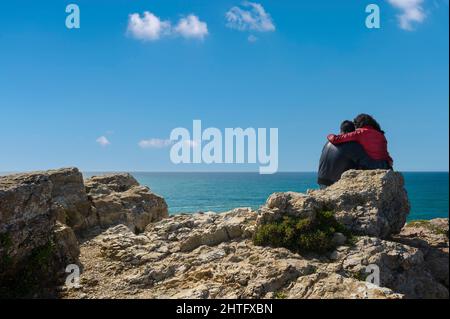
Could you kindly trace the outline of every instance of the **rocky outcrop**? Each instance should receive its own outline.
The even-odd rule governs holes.
[[[114,192],[124,192],[134,187],[140,185],[134,177],[127,173],[118,173],[116,174],[111,174],[98,176],[94,176],[90,178],[85,181],[85,186],[86,190],[91,196],[93,195],[97,196],[102,195],[109,195]]]
[[[84,182],[85,186],[76,186],[81,174],[75,169],[0,177],[0,266],[0,287],[16,287],[18,282],[10,279],[35,277],[56,285],[54,272],[60,274],[68,263],[78,263],[83,270],[79,287],[59,286],[59,297],[66,298],[324,298],[392,299],[413,298],[448,298],[448,220],[419,221],[405,224],[409,206],[401,175],[390,171],[351,171],[345,174],[340,182],[325,190],[311,191],[306,194],[280,193],[272,195],[261,209],[239,208],[220,214],[210,212],[198,214],[167,217],[167,206],[164,200],[138,184],[130,174],[117,174],[90,178]],[[324,211],[331,211],[347,230],[342,233],[334,231],[329,238],[333,241],[332,249],[325,252],[299,252],[282,248],[255,245],[255,235],[263,226],[283,219],[287,216],[299,217],[301,222],[324,218]],[[21,293],[31,288],[20,284]],[[33,265],[22,268],[18,265]],[[68,180],[65,187],[64,175]],[[85,210],[86,201],[90,207]]]
[[[340,272],[354,278],[365,278],[367,269],[371,265],[376,266],[379,271],[380,277],[380,286],[389,288],[394,291],[403,295],[407,298],[425,298],[429,299],[440,298],[448,298],[448,289],[438,282],[429,270],[424,259],[423,253],[419,250],[413,247],[394,242],[368,237],[359,237],[357,242],[353,246],[347,247],[344,246],[337,249],[331,257],[336,263]]]
[[[140,185],[130,174],[114,174],[90,178],[85,181],[85,186],[92,205],[92,212],[96,215],[98,225],[104,227],[119,224],[125,224],[136,232],[142,232],[149,223],[168,217],[168,208],[165,200],[161,197],[150,192],[148,188]]]
[[[78,261],[79,247],[72,229],[61,225],[57,221],[57,216],[66,210],[69,215],[76,211],[80,216],[88,214],[87,196],[84,192],[81,175],[76,169],[66,169],[5,176],[0,178],[0,295],[23,295],[28,296],[40,287],[46,288],[55,284],[56,280],[63,272],[67,265]]]
[[[87,182],[89,191],[87,194],[82,175],[76,168],[63,169],[10,175],[0,177],[0,295],[21,296],[30,296],[36,292],[47,293],[48,287],[53,287],[63,274],[67,265],[77,263],[80,251],[78,241],[75,235],[96,226],[107,226],[120,223],[125,223],[134,229],[144,229],[147,224],[168,216],[167,205],[162,198],[153,194],[146,188],[142,187],[128,174],[110,175],[103,178],[93,178]],[[107,206],[107,211],[103,210],[98,211],[96,205],[103,207],[99,202],[111,201],[115,204]]]
[[[137,235],[123,225],[117,226],[82,244],[81,261],[86,268],[82,276],[82,286],[79,290],[64,289],[62,293],[65,298],[371,298],[448,298],[448,290],[435,279],[428,269],[423,254],[419,249],[399,243],[365,236],[356,238],[354,244],[341,246],[325,255],[300,255],[283,248],[276,248],[255,246],[251,239],[256,223],[258,212],[243,208],[220,214],[211,213],[175,216],[147,226],[144,232]],[[367,270],[370,265],[379,267],[381,287],[365,281],[369,274]]]
[[[91,213],[91,204],[88,199],[83,182],[82,174],[75,168],[69,168],[67,169],[54,170],[43,172],[30,173],[37,175],[47,175],[52,185],[52,190],[50,202],[52,211],[56,214],[58,220],[69,226],[75,231],[82,230],[95,224],[95,217]]]
[[[417,221],[409,223],[406,225],[399,235],[393,237],[393,240],[418,249],[423,254],[426,267],[433,276],[435,278],[448,289],[449,285],[449,220],[441,218],[428,221]]]
[[[394,292],[387,288],[383,288],[367,282],[348,277],[345,277],[336,273],[330,273],[323,272],[301,277],[290,287],[288,294],[285,294],[286,298],[293,299],[404,299],[403,295]]]
[[[402,175],[393,171],[380,170],[362,171],[351,170],[343,174],[339,182],[323,190],[316,190],[303,194],[290,192],[273,194],[267,201],[266,205],[261,210],[260,224],[264,224],[287,215],[291,216],[306,217],[314,219],[316,211],[333,210],[338,221],[345,225],[349,230],[357,234],[372,236],[380,238],[388,238],[393,234],[399,233],[404,225],[410,210],[410,207]]]
[[[135,235],[125,226],[117,226],[85,243],[87,255],[82,257],[82,261],[91,272],[86,271],[82,282],[86,283],[80,291],[67,290],[65,296],[72,298],[85,297],[142,298],[257,298],[278,291],[300,276],[312,274],[315,270],[315,265],[285,249],[273,249],[254,246],[249,238],[256,221],[256,213],[249,209],[237,209],[225,214],[214,214],[210,213],[181,216],[176,216],[148,226],[143,234]],[[102,267],[90,267],[94,261]],[[107,267],[106,273],[102,274],[103,267]],[[98,279],[97,284],[92,284],[93,280]]]

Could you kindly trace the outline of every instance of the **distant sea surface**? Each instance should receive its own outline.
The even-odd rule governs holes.
[[[317,188],[316,173],[280,173],[272,175],[260,175],[256,173],[131,173],[143,185],[147,186],[154,192],[164,197],[169,205],[170,214],[191,213],[205,211],[223,212],[238,207],[251,207],[255,209],[264,204],[269,195],[275,192],[293,191],[298,192],[305,192],[309,189]],[[449,216],[449,172],[405,172],[404,174],[406,185],[412,208],[409,220],[424,219],[430,219]],[[100,175],[105,173],[90,173],[83,173],[85,178],[94,175]]]

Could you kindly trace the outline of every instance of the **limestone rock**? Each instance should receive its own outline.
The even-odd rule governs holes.
[[[344,277],[335,273],[317,273],[308,276],[300,277],[286,293],[286,298],[291,299],[403,299],[404,295],[396,293],[387,288],[383,288],[367,282],[357,280],[352,278]]]
[[[352,170],[344,173],[340,181],[333,185],[323,190],[310,192],[309,194],[326,207],[334,211],[338,220],[348,227],[350,230],[362,235],[366,235],[381,238],[387,238],[392,234],[399,233],[405,224],[408,215],[410,211],[410,206],[406,191],[404,187],[404,179],[400,173],[389,170],[374,170],[362,171]]]
[[[139,186],[139,184],[134,177],[127,173],[116,173],[114,174],[110,174],[99,176],[94,176],[90,178],[85,181],[85,185],[87,192],[91,195],[108,195],[114,192],[124,192],[135,186]]]
[[[78,298],[83,294],[93,298],[295,298],[365,298],[369,299],[426,298],[448,298],[448,290],[433,277],[426,266],[423,253],[419,249],[399,243],[366,236],[357,238],[354,244],[340,246],[328,256],[301,255],[282,248],[260,247],[254,245],[250,239],[257,223],[257,213],[247,207],[220,214],[210,213],[174,216],[149,225],[142,234],[136,234],[123,224],[115,227],[82,244],[80,258],[86,268],[81,278],[84,285],[82,292],[74,290],[65,292],[64,298]],[[379,266],[381,287],[366,282],[367,266]]]
[[[399,233],[404,225],[410,210],[410,206],[404,184],[402,174],[389,170],[378,170],[366,171],[352,170],[344,173],[340,181],[325,189],[310,191],[306,194],[294,193],[276,193],[269,198],[265,206],[260,210],[261,216],[258,224],[263,224],[280,218],[285,215],[314,218],[314,212],[325,210],[333,211],[338,221],[342,223],[351,231],[357,234],[383,238],[387,238],[393,234]]]
[[[87,196],[83,182],[82,174],[75,168],[68,169],[65,169],[43,172],[48,174],[53,185],[52,192],[52,209],[56,212],[58,221],[71,227],[74,231],[78,231],[94,225],[96,222],[95,216],[92,215],[91,208],[91,204]]]
[[[267,199],[266,206],[261,208],[259,211],[260,214],[258,224],[265,224],[280,220],[283,216],[287,216],[303,218],[310,218],[314,219],[317,211],[321,209],[321,205],[313,198],[305,194],[290,192],[284,193],[274,193]]]
[[[66,265],[75,263],[82,266],[81,286],[76,289],[60,287],[60,298],[323,298],[364,298],[368,299],[427,298],[448,298],[448,219],[414,222],[404,226],[409,206],[401,175],[391,171],[348,171],[339,182],[325,190],[311,191],[307,194],[289,193],[278,193],[271,196],[258,213],[248,208],[240,208],[221,214],[212,212],[168,217],[166,202],[127,174],[116,174],[90,178],[83,183],[81,175],[75,168],[58,170],[5,176],[0,178],[0,296],[22,296],[32,297],[53,296],[56,285],[60,284]],[[259,225],[289,216],[316,218],[316,213],[322,210],[334,210],[338,219],[354,232],[364,236],[352,238],[351,243],[340,232],[333,236],[337,249],[325,254],[298,254],[283,248],[260,247],[253,244],[252,238]],[[380,287],[366,281],[370,270],[379,270]],[[38,295],[32,283],[41,287]]]
[[[125,223],[135,231],[142,231],[150,222],[157,221],[167,216],[167,205],[162,198],[150,192],[147,188],[139,186],[136,180],[127,174],[116,174],[93,178],[87,181],[88,195],[84,186],[82,174],[75,167],[55,170],[8,175],[0,177],[0,295],[17,296],[51,295],[53,289],[63,276],[67,265],[79,263],[78,259],[80,251],[76,235],[98,226],[108,226],[112,224]]]
[[[75,168],[64,169],[11,175],[0,177],[0,234],[4,244],[0,246],[0,254],[8,255],[8,266],[9,270],[13,270],[29,256],[35,248],[44,246],[53,238],[56,220],[61,214],[73,221],[72,225],[75,229],[83,224],[84,219],[89,213],[90,206],[85,192],[81,173]],[[76,253],[70,252],[76,261]],[[8,269],[0,274],[8,273]],[[58,228],[57,233],[61,233]]]
[[[79,244],[73,229],[62,223],[56,222],[53,232],[53,239],[58,257],[61,261],[61,265],[77,264],[80,252]]]
[[[137,235],[123,225],[116,226],[84,244],[89,258],[80,257],[87,270],[83,275],[86,287],[84,292],[93,297],[108,297],[127,298],[132,290],[134,298],[259,298],[280,289],[300,276],[311,274],[315,269],[314,265],[285,249],[276,249],[254,246],[248,238],[256,221],[256,213],[248,209],[236,209],[228,213],[218,214],[211,213],[175,216],[148,226],[143,234]],[[88,284],[95,278],[101,278],[101,286]],[[69,291],[67,297],[77,297],[77,291]],[[109,290],[104,287],[115,287]]]
[[[409,223],[405,226],[399,235],[393,237],[394,240],[410,246],[418,248],[424,256],[425,264],[427,268],[433,277],[448,288],[449,284],[449,239],[448,235],[449,229],[449,224],[448,219],[441,219],[443,218],[426,221],[417,221]]]
[[[410,222],[405,225],[398,237],[395,237],[396,239],[401,240],[411,246],[424,248],[429,246],[437,248],[448,248],[449,243],[449,239],[448,235],[449,231],[449,222],[448,218],[439,218],[431,220],[428,221],[422,220]]]
[[[158,221],[164,218],[168,217],[168,206],[163,198],[153,193],[146,187],[140,186],[138,182],[129,174],[111,174],[108,175],[89,178],[85,182],[86,189],[93,206],[93,210],[98,218],[98,224],[103,227],[120,224],[126,224],[132,229],[137,232],[142,232],[149,223]]]
[[[45,245],[48,241],[56,220],[56,215],[52,213],[51,208],[52,184],[47,174],[24,174],[12,175],[0,177],[0,255],[1,259],[0,268],[0,279],[10,274],[21,263],[28,257],[35,248]]]
[[[437,281],[432,275],[426,265],[423,254],[419,249],[395,242],[387,241],[376,238],[364,237],[360,237],[358,241],[351,247],[342,247],[338,248],[337,255],[335,262],[335,270],[348,276],[354,278],[367,278],[369,268],[374,266],[379,269],[380,279],[380,283],[382,287],[386,287],[409,298],[432,298],[447,299],[449,296],[448,289]]]

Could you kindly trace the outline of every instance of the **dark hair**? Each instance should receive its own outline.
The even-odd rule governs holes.
[[[347,133],[354,132],[356,128],[355,127],[354,123],[351,121],[347,120],[343,122],[342,123],[340,127],[341,133]]]
[[[361,128],[365,126],[369,126],[378,131],[384,134],[384,132],[381,128],[378,122],[371,116],[367,114],[360,114],[354,119],[354,123],[356,128]]]

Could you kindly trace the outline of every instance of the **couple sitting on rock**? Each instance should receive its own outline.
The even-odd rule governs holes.
[[[341,125],[341,135],[336,135],[332,134],[328,136],[328,142],[323,149],[319,167],[318,180],[318,184],[323,188],[331,185],[338,181],[343,173],[348,170],[353,169],[367,170],[374,169],[392,169],[393,165],[393,161],[389,154],[387,147],[387,141],[384,134],[376,120],[372,116],[365,114],[360,114],[353,121],[344,121]]]

